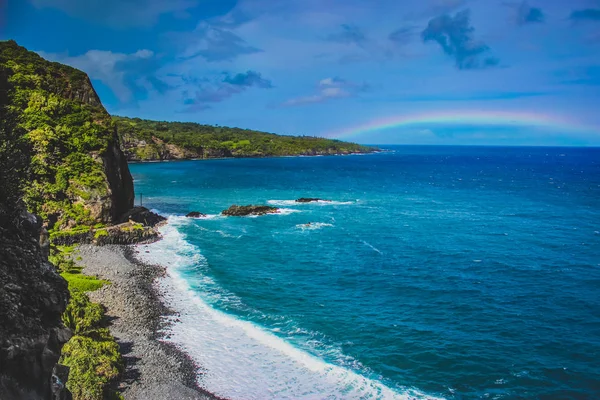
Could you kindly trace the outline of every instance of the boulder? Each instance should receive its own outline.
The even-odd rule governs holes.
[[[222,211],[222,214],[228,216],[239,216],[260,215],[276,213],[278,212],[278,208],[270,206],[260,205],[249,205],[243,206],[233,205],[226,210]]]
[[[318,198],[303,198],[305,197],[295,200],[295,202],[300,203],[306,203],[313,202],[324,201],[328,202],[331,200],[326,200]]]
[[[196,211],[193,211],[186,214],[186,217],[191,218],[197,218],[206,217],[206,214],[201,213]]]
[[[124,223],[130,221],[141,223],[147,226],[153,227],[167,220],[166,218],[158,214],[152,212],[146,208],[141,206],[135,206],[121,216],[119,220],[120,223]]]

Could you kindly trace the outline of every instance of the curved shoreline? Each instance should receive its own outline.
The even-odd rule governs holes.
[[[198,380],[201,369],[186,353],[173,344],[161,340],[166,337],[165,331],[171,323],[169,321],[177,318],[177,313],[165,306],[161,299],[161,295],[154,282],[166,273],[165,267],[147,264],[136,259],[134,247],[122,245],[97,246],[91,245],[83,245],[78,247],[79,264],[85,267],[83,273],[109,280],[111,284],[88,294],[92,301],[98,302],[106,307],[106,314],[110,321],[110,331],[119,344],[125,363],[125,370],[118,386],[125,399],[154,400],[161,400],[169,398],[197,400],[224,400],[198,387]]]

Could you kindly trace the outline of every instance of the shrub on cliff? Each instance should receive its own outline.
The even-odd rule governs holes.
[[[72,394],[74,400],[101,400],[111,397],[109,385],[123,371],[123,364],[118,345],[106,329],[99,329],[94,332],[94,337],[77,335],[71,338],[63,348],[61,363],[71,368],[68,376],[67,387]],[[113,392],[112,397],[116,397]]]
[[[76,334],[64,345],[60,362],[70,368],[68,380],[66,386],[72,394],[74,400],[102,400],[108,398],[117,398],[120,396],[110,389],[110,383],[116,379],[123,370],[124,366],[118,345],[107,329],[103,327],[104,311],[101,305],[90,301],[86,294],[74,289],[71,293],[71,299],[63,316],[63,323]]]
[[[86,294],[80,291],[73,291],[71,294],[71,298],[63,315],[63,322],[75,335],[79,335],[88,333],[100,326],[104,313],[101,305],[97,303],[92,303]]]

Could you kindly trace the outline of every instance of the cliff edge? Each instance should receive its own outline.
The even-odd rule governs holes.
[[[116,129],[109,115],[102,105],[87,75],[81,71],[65,65],[48,61],[11,41],[0,42],[0,65],[4,70],[9,115],[15,123],[15,128],[26,141],[30,159],[28,167],[29,178],[24,191],[24,200],[29,211],[41,216],[50,229],[69,228],[78,225],[93,225],[99,223],[116,223],[119,217],[133,206],[134,196],[132,177],[127,166],[127,161],[120,148]]]
[[[87,75],[79,70],[57,63],[50,62],[11,41],[0,42],[0,400],[25,399],[68,399],[70,395],[65,386],[66,375],[70,375],[67,367],[58,365],[62,347],[71,338],[71,332],[63,323],[62,316],[69,301],[68,285],[48,258],[50,251],[49,230],[55,234],[76,226],[84,229],[116,223],[122,215],[132,208],[134,198],[133,181],[120,146],[116,130],[111,118],[102,105]]]

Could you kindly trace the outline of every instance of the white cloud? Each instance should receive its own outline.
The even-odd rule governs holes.
[[[119,64],[125,62],[148,59],[155,55],[152,51],[146,49],[142,49],[130,54],[117,53],[109,51],[97,50],[91,50],[79,56],[69,56],[66,54],[52,53],[48,53],[41,51],[36,52],[42,57],[52,61],[60,62],[81,70],[87,73],[91,79],[98,80],[110,88],[121,102],[126,102],[132,100],[132,91],[127,85],[125,81],[126,71],[119,68]]]
[[[345,98],[353,96],[367,89],[367,84],[358,84],[335,77],[329,77],[319,81],[317,85],[317,93],[312,95],[299,97],[285,101],[282,105],[285,106],[295,106],[316,103],[320,103],[334,99]]]

